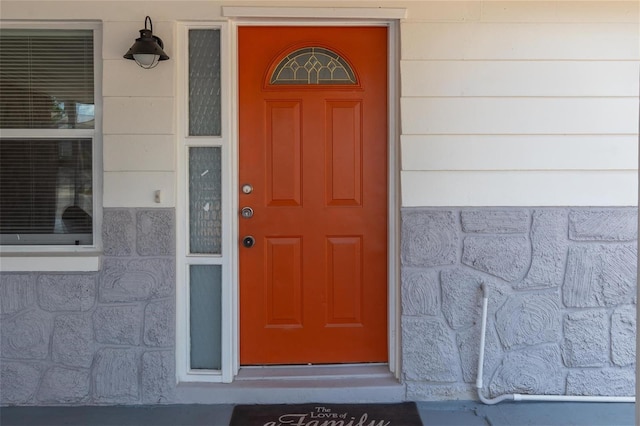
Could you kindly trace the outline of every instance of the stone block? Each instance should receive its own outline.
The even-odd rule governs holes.
[[[624,306],[615,310],[611,319],[611,353],[613,363],[618,366],[629,366],[635,364],[636,360],[636,306]]]
[[[482,271],[510,282],[522,279],[528,269],[531,262],[531,245],[528,239],[523,236],[501,236],[497,237],[479,236],[469,236],[464,239],[463,248],[462,263],[471,267],[477,270]]]
[[[594,307],[613,306],[627,304],[636,304],[636,274],[637,250],[635,245],[614,245],[594,245],[570,247],[563,287],[563,296],[564,304],[568,307]]]
[[[567,255],[568,245],[566,234],[568,218],[566,210],[556,209],[536,210],[533,214],[531,233],[532,254],[531,265],[525,279],[514,283],[514,288],[521,289],[531,289],[557,287],[562,285]]]
[[[36,302],[35,277],[30,274],[0,274],[0,315],[7,315],[16,313],[34,306]]]
[[[492,209],[488,210],[483,209],[481,210],[465,210],[461,212],[461,222],[463,232],[468,233],[499,234],[511,234],[518,233],[523,234],[529,232],[529,213],[527,210],[513,209],[496,210]]]
[[[605,256],[601,257],[602,265],[600,278],[602,285],[602,294],[607,306],[611,306],[636,303],[637,291],[636,293],[637,267],[637,248],[635,244],[633,245],[607,247],[605,251]]]
[[[145,309],[144,316],[144,344],[148,346],[161,347],[168,347],[174,345],[175,303],[173,300],[162,300],[148,303]]]
[[[440,320],[429,317],[403,317],[402,324],[403,352],[403,370],[405,379],[411,381],[424,381],[457,382],[460,370],[458,353],[453,340],[447,328]]]
[[[561,346],[563,359],[566,366],[571,367],[603,367],[609,360],[609,320],[607,312],[603,310],[588,310],[590,311],[573,312],[565,315],[563,328],[564,332],[564,338]]]
[[[635,369],[586,369],[584,370],[575,370],[569,371],[566,382],[567,394],[571,395],[586,396],[635,396]]]
[[[50,315],[38,310],[30,310],[19,314],[11,319],[4,319],[0,324],[1,357],[12,359],[44,359],[48,357],[52,326],[52,319]]]
[[[175,252],[175,237],[174,214],[173,210],[165,209],[154,209],[138,211],[136,215],[137,221],[137,236],[136,241],[138,254],[142,256],[172,256]]]
[[[0,382],[1,386],[0,397],[1,404],[26,404],[31,402],[37,391],[40,382],[41,372],[38,366],[21,362],[3,361],[0,365]]]
[[[95,332],[96,341],[100,343],[126,345],[138,345],[140,342],[140,338],[142,327],[142,308],[137,305],[128,305],[126,306],[99,306],[95,311],[93,315],[93,324]]]
[[[175,359],[172,351],[154,351],[152,352],[145,352],[142,356],[142,402],[148,404],[156,404],[165,403],[173,401],[175,392]]]
[[[402,264],[406,266],[429,267],[441,265],[448,265],[456,263],[458,258],[458,231],[457,216],[455,212],[451,211],[417,210],[404,210],[402,217],[402,229],[401,252]]]
[[[402,307],[404,315],[427,315],[434,316],[439,314],[440,302],[440,289],[437,274],[433,272],[419,271],[421,272],[412,271],[414,272],[404,272],[402,275]]]
[[[474,383],[477,378],[481,331],[480,325],[458,332],[456,342],[460,355],[463,381],[467,383]],[[488,379],[496,369],[502,360],[502,353],[500,343],[494,329],[488,325],[485,338],[485,350],[483,368],[483,380]]]
[[[482,296],[480,288],[483,278],[463,270],[459,269],[445,270],[441,272],[442,299],[442,311],[446,319],[449,326],[454,329],[458,329],[471,326],[480,320]]]
[[[94,388],[94,394],[96,402],[118,404],[136,403],[139,398],[139,387],[138,378],[140,373],[139,368],[138,357],[135,351],[131,349],[104,348],[97,353],[93,370]]]
[[[99,277],[99,301],[103,303],[131,302],[172,296],[175,283],[175,264],[173,259],[166,259],[150,258],[130,260],[107,258],[104,262],[103,269]]]
[[[50,312],[63,311],[87,311],[93,307],[96,299],[96,280],[95,275],[63,275],[43,275],[39,276],[37,281],[38,299],[39,304],[42,309]]]
[[[564,376],[560,367],[561,363],[559,349],[555,345],[532,348],[525,351],[515,351],[506,354],[501,364],[489,384],[490,397],[494,397],[505,394],[519,393],[524,394],[535,394],[558,395],[564,394],[565,389]]]
[[[60,315],[55,319],[52,343],[52,357],[54,361],[68,366],[89,368],[92,364],[94,353],[94,334],[91,326],[90,315],[88,314],[70,314]]]
[[[536,293],[513,294],[497,312],[496,317],[496,328],[504,349],[511,349],[559,341],[561,336],[561,319],[558,294],[554,292],[540,292]]]
[[[47,370],[44,375],[42,381],[37,397],[37,400],[42,403],[57,404],[76,404],[88,401],[90,392],[90,377],[89,370],[79,370],[54,366]]]
[[[569,238],[576,241],[633,241],[637,239],[637,232],[638,220],[636,208],[610,208],[606,209],[572,210],[569,215]]]
[[[132,212],[128,210],[112,209],[105,209],[103,213],[103,251],[105,256],[130,256],[134,253],[134,249],[136,230]]]

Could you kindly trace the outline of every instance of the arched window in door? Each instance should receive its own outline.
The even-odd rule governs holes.
[[[270,79],[270,84],[277,85],[355,85],[357,82],[353,71],[345,59],[338,54],[325,48],[317,47],[306,47],[297,50],[289,54],[281,60],[275,68]]]

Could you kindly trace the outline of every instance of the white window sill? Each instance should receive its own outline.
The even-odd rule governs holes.
[[[95,252],[89,253],[3,253],[0,257],[0,272],[94,272],[100,270],[101,260],[100,253]]]

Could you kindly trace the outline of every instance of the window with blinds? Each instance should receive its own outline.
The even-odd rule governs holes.
[[[0,245],[93,245],[93,151],[95,135],[94,68],[93,30],[30,29],[2,28],[0,35]]]

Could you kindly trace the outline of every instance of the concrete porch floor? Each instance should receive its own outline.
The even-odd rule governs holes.
[[[597,426],[631,426],[635,424],[634,415],[635,403],[560,403],[536,402],[504,403],[492,406],[470,401],[454,401],[450,402],[417,402],[421,417],[425,426],[445,426],[449,425],[466,426],[516,426],[520,425],[543,426]],[[5,426],[203,426],[227,426],[234,406],[230,404],[207,405],[123,406],[45,407],[0,407],[0,425]]]

